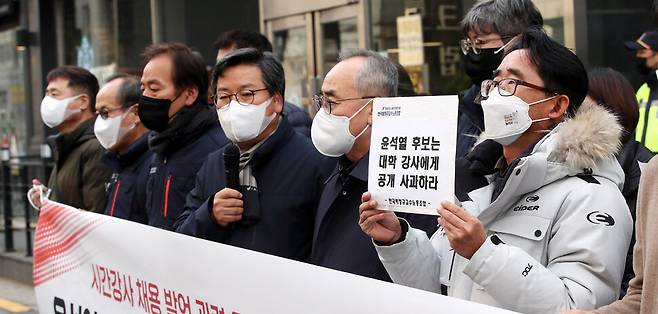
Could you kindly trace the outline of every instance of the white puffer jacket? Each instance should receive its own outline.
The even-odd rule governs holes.
[[[471,201],[461,204],[465,209],[478,217],[490,236],[469,261],[453,252],[444,233],[440,230],[429,240],[423,231],[410,229],[403,242],[390,246],[376,246],[379,256],[394,282],[439,293],[441,284],[448,286],[448,295],[455,297],[526,313],[556,313],[573,308],[589,309],[608,304],[617,299],[627,251],[633,228],[632,219],[620,190],[624,181],[624,173],[614,157],[619,145],[620,127],[614,116],[597,105],[584,103],[575,117],[560,124],[539,142],[529,156],[521,158],[514,168],[501,193],[495,201],[491,202],[493,184],[468,193]]]

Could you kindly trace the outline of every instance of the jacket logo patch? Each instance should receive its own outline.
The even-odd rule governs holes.
[[[531,195],[533,196],[529,196],[524,200],[529,203],[538,201],[539,200],[539,196],[537,195]]]
[[[540,206],[537,205],[533,206],[520,205],[513,208],[514,213],[515,212],[524,211],[535,211],[539,210]]]
[[[153,174],[157,172],[157,167],[154,167],[150,168],[149,174]]]
[[[528,277],[527,276],[533,267],[534,266],[528,263],[527,268],[526,266],[524,270],[523,270],[522,274],[524,277]]]
[[[598,224],[608,226],[612,226],[616,223],[614,219],[610,214],[598,211],[590,212],[587,216],[588,221],[589,221],[594,224]]]

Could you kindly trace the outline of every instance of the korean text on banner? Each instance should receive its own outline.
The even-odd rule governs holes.
[[[237,314],[284,313],[293,314],[312,313],[316,314],[331,313],[447,313],[472,314],[481,313],[504,314],[508,311],[312,265],[204,240],[108,216],[80,210],[51,201],[41,208],[35,238],[34,271],[35,292],[40,313],[67,314],[99,313]]]
[[[372,127],[369,166],[368,188],[380,209],[402,212],[437,215],[436,211],[442,200],[454,200],[455,162],[458,96],[429,96],[423,97],[378,98],[373,102]]]

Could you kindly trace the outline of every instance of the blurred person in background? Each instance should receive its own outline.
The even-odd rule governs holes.
[[[645,83],[636,91],[636,97],[639,104],[639,118],[634,138],[654,153],[658,152],[658,104],[655,103],[658,98],[658,31],[645,31],[639,38],[634,41],[629,41],[625,43],[626,48],[635,52],[639,72],[645,77]]]
[[[97,116],[94,126],[94,132],[101,145],[107,150],[102,158],[102,162],[109,166],[113,172],[111,178],[106,187],[107,195],[105,214],[141,223],[148,223],[145,206],[146,200],[146,184],[149,172],[149,166],[153,155],[148,146],[148,131],[140,121],[137,110],[138,102],[141,94],[139,78],[125,74],[115,74],[109,78],[98,93],[96,106]]]
[[[512,38],[521,33],[531,26],[543,26],[543,17],[531,0],[480,0],[471,8],[461,22],[462,32],[465,38],[459,42],[463,53],[462,60],[463,68],[473,84],[469,89],[460,93],[456,157],[464,157],[471,151],[484,127],[484,120],[482,107],[480,103],[480,85],[482,81],[492,78],[493,71],[497,69],[503,58],[505,52],[504,47],[511,42]]]

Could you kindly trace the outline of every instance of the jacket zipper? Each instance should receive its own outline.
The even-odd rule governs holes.
[[[167,218],[168,214],[168,202],[170,187],[170,185],[172,177],[173,176],[169,175],[166,182],[165,192],[164,209],[164,217]]]
[[[112,203],[111,209],[110,216],[114,216],[116,200],[117,198],[118,192],[120,188],[120,178],[117,182],[117,184],[113,198]]]
[[[453,269],[456,253],[457,252],[453,251],[453,254],[450,268],[449,273],[448,281],[451,281],[451,277]]]

